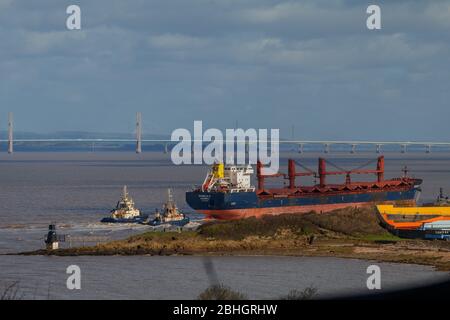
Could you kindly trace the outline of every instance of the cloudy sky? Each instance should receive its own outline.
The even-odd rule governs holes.
[[[7,112],[14,111],[17,130],[43,132],[70,130],[109,132],[133,132],[134,112],[143,111],[145,133],[168,133],[179,127],[191,128],[194,120],[204,120],[204,127],[233,128],[237,120],[240,127],[280,128],[282,136],[291,137],[291,127],[295,124],[295,137],[303,139],[361,139],[450,140],[450,1],[389,1],[331,0],[291,1],[257,0],[90,0],[82,1],[42,0],[38,1],[0,0],[0,130],[5,129]],[[82,13],[82,29],[77,31],[66,30],[66,7],[71,4],[80,5]],[[366,29],[366,9],[369,4],[379,4],[382,11],[382,29],[373,31]]]

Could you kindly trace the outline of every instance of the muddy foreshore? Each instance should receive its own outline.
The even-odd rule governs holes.
[[[309,213],[302,215],[267,216],[259,219],[251,218],[233,221],[207,223],[195,231],[175,232],[148,232],[122,240],[113,241],[93,246],[51,250],[40,250],[18,253],[22,255],[42,255],[71,256],[92,255],[96,256],[109,255],[277,255],[300,256],[321,256],[359,259],[401,263],[429,265],[443,271],[450,271],[450,243],[445,241],[407,240],[395,237],[381,227],[374,208],[357,209],[349,208],[326,214]]]

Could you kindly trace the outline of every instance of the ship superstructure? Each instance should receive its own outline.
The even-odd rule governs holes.
[[[326,165],[331,162],[319,157],[318,170],[314,171],[307,168],[297,161],[289,158],[288,165],[288,173],[263,174],[263,164],[258,162],[256,168],[257,183],[256,187],[251,184],[251,177],[254,169],[249,165],[245,166],[214,164],[208,173],[201,187],[186,193],[186,201],[194,209],[212,218],[223,219],[233,219],[268,214],[301,213],[312,211],[325,212],[350,206],[358,207],[378,203],[390,203],[415,204],[420,192],[421,180],[409,177],[406,170],[402,177],[391,179],[384,179],[384,157],[380,156],[376,161],[376,169],[368,170],[359,169],[351,170],[345,170],[336,166],[338,170],[328,171]],[[288,180],[288,185],[280,188],[267,188],[265,184],[266,179],[278,177]],[[312,176],[320,182],[310,186],[298,185],[297,177]],[[371,174],[376,176],[376,181],[352,181],[352,175]],[[340,184],[328,184],[326,180],[329,175],[336,176],[345,176],[345,182]],[[297,164],[306,170],[302,171],[296,171]]]
[[[123,188],[122,197],[117,203],[115,208],[110,211],[110,217],[105,217],[107,218],[102,219],[102,222],[136,222],[145,218],[141,213],[139,209],[135,208],[135,204],[133,200],[129,195],[127,189],[126,184]]]
[[[251,176],[255,173],[251,165],[225,165],[222,163],[218,163],[213,165],[211,169],[208,173],[200,189],[204,192],[220,191],[227,192],[255,192],[255,187],[251,185]]]
[[[183,226],[191,220],[182,213],[181,213],[173,199],[173,197],[171,189],[168,189],[167,194],[168,198],[166,203],[163,206],[161,213],[157,208],[155,212],[155,217],[149,224],[154,226],[162,224],[166,224],[166,223],[179,226]]]

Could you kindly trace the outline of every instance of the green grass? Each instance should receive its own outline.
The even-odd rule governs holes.
[[[367,208],[361,209],[347,208],[323,214],[313,212],[305,214],[285,214],[277,216],[269,215],[258,218],[253,217],[229,221],[214,221],[202,225],[195,231],[190,230],[181,232],[171,231],[164,232],[156,231],[148,232],[128,238],[127,242],[140,241],[155,241],[166,242],[174,240],[202,240],[206,239],[227,240],[242,240],[248,237],[287,238],[318,236],[325,238],[329,236],[341,236],[345,238],[354,238],[369,241],[396,241],[401,239],[392,235],[380,226],[376,213],[375,208]]]
[[[213,222],[202,225],[199,229],[199,234],[204,237],[225,240],[241,240],[249,236],[272,237],[276,235],[279,231],[288,229],[295,235],[300,236],[313,234],[319,232],[318,227],[300,215],[285,214],[287,215],[273,216],[266,216],[259,218],[254,218],[254,217],[245,219],[221,222]]]
[[[390,234],[385,229],[380,226],[375,207],[358,209],[348,208],[334,211],[329,213],[319,214],[313,212],[304,214],[286,214],[275,216],[270,215],[259,218],[250,218],[238,220],[207,223],[201,226],[198,231],[200,236],[225,240],[241,240],[250,236],[271,237],[275,237],[283,230],[289,230],[292,236],[304,236],[317,235],[324,236],[332,234],[341,235],[345,237],[372,237],[381,240],[393,240]]]

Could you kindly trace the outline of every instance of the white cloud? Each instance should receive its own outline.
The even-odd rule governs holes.
[[[422,2],[405,0],[383,3],[383,29],[372,33],[365,28],[365,6],[357,1],[336,0],[276,1],[271,0],[221,1],[158,0],[152,1],[80,0],[83,13],[82,32],[65,30],[66,14],[55,1],[42,0],[38,3],[0,0],[0,46],[0,107],[36,105],[42,114],[52,114],[62,104],[85,113],[91,110],[108,115],[118,123],[131,107],[145,106],[155,119],[171,119],[170,124],[155,120],[162,127],[183,126],[187,118],[201,114],[205,121],[216,121],[217,126],[233,122],[239,116],[255,125],[285,125],[285,118],[300,118],[306,133],[320,135],[317,123],[323,124],[319,113],[307,112],[317,106],[344,122],[361,123],[367,120],[363,112],[377,109],[381,99],[383,108],[406,108],[419,110],[424,103],[429,104],[430,113],[450,115],[447,107],[450,77],[446,69],[450,64],[449,1]],[[81,129],[86,123],[61,119],[50,123]],[[206,112],[211,106],[228,111],[219,118]],[[85,103],[79,104],[67,97],[73,89]],[[280,122],[272,116],[274,107],[281,111]],[[27,125],[35,129],[37,122],[30,116]],[[438,120],[429,117],[430,127]],[[110,130],[108,125],[101,129]]]
[[[286,3],[284,4],[278,4],[274,6],[268,7],[254,8],[246,10],[242,12],[241,16],[251,22],[265,23],[270,22],[274,22],[292,18],[302,15],[305,10],[304,5],[297,3]]]
[[[49,53],[53,50],[64,48],[70,49],[72,47],[76,48],[77,45],[79,45],[78,41],[86,39],[86,33],[83,31],[70,31],[64,30],[66,31],[38,32],[28,32],[24,33],[23,42],[23,53],[28,54],[42,54]]]
[[[208,39],[195,37],[190,36],[181,34],[164,34],[160,35],[150,36],[148,40],[150,45],[157,48],[170,49],[181,49],[198,48],[205,47],[209,43]]]

